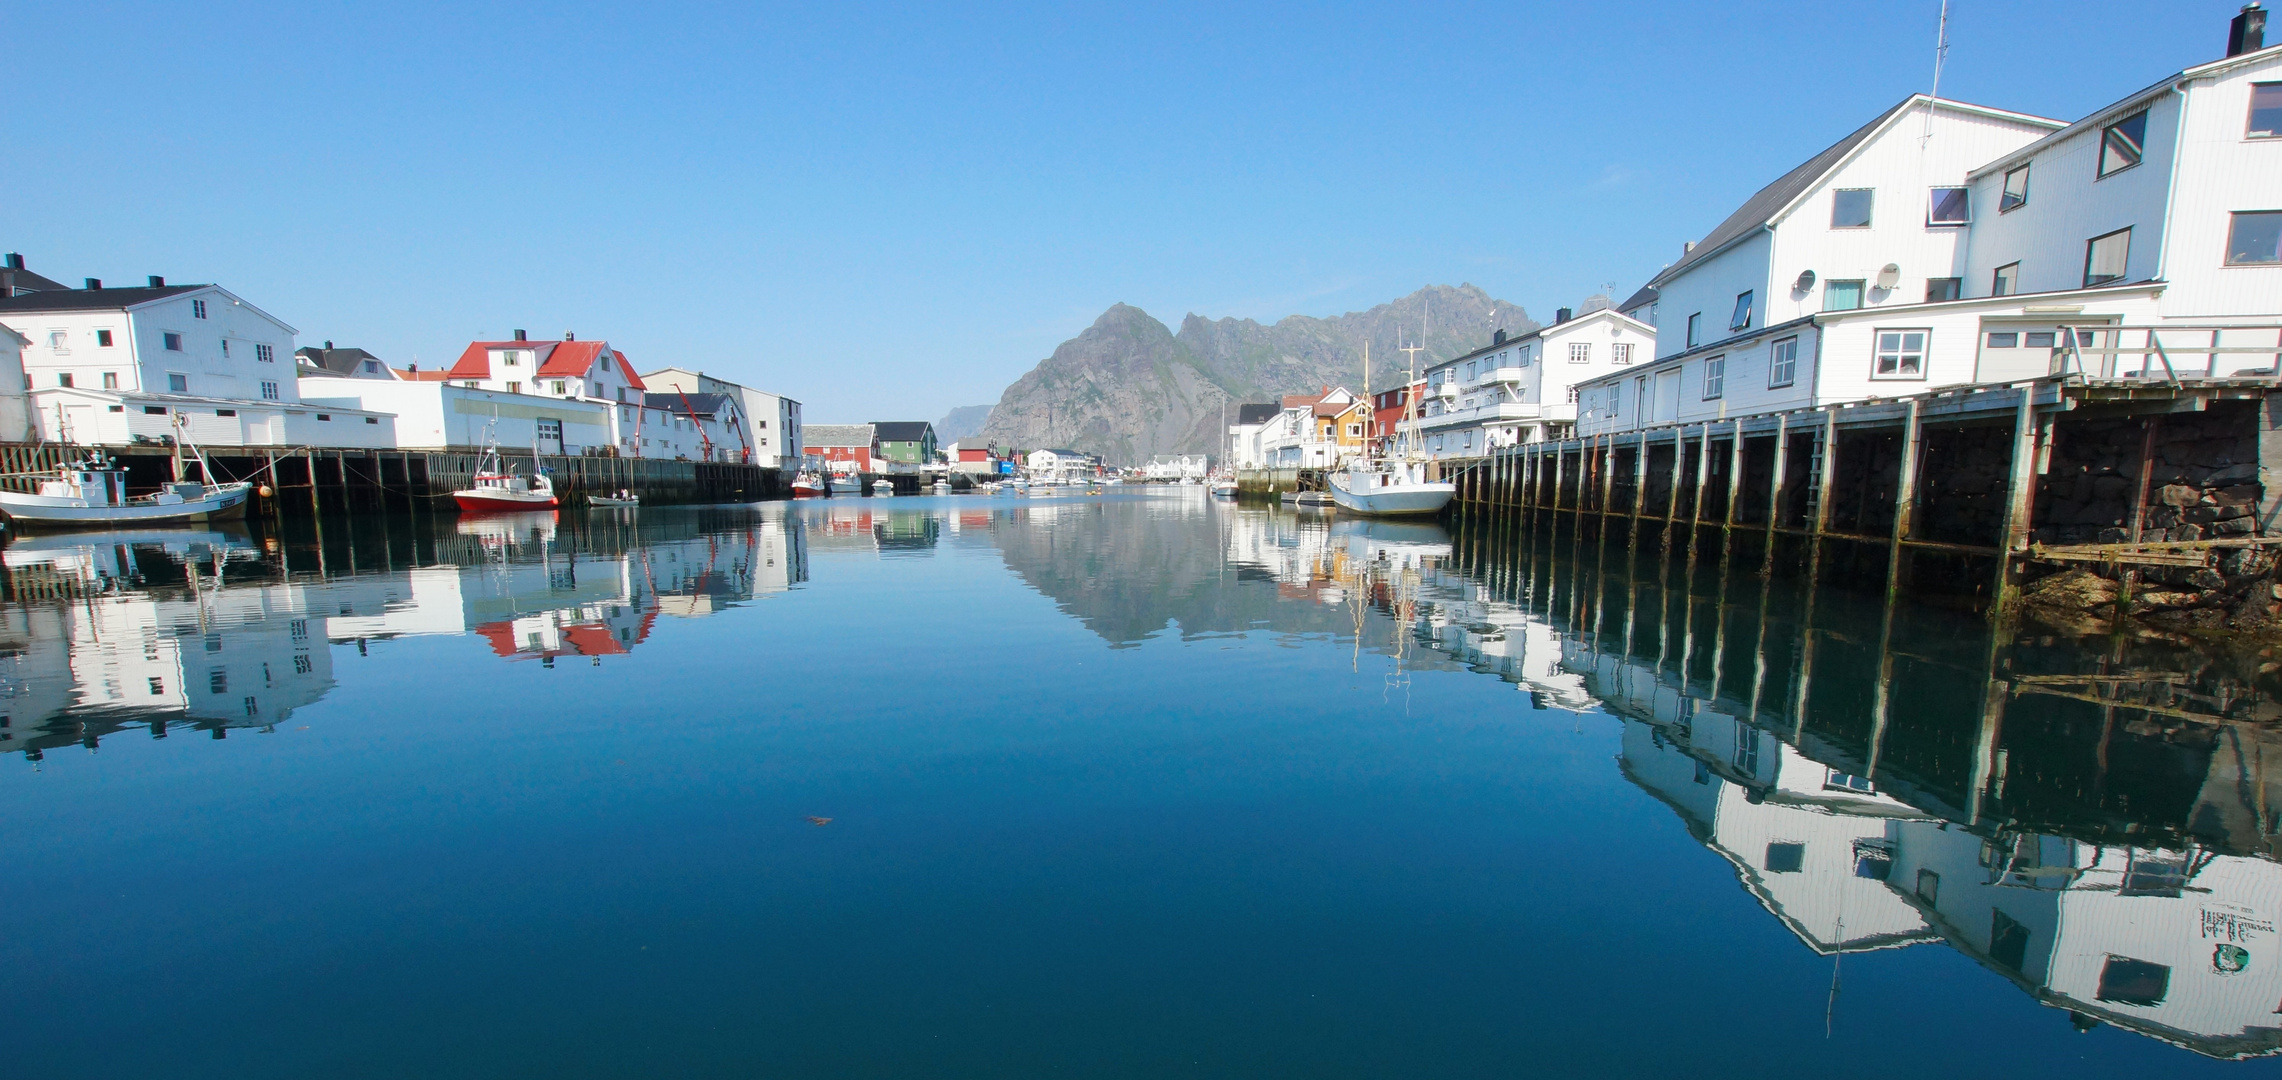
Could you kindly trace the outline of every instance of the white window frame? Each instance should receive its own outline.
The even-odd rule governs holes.
[[[1569,363],[1574,364],[1590,364],[1591,342],[1571,342],[1568,347],[1569,351]]]
[[[1778,389],[1794,386],[1796,379],[1797,357],[1800,340],[1796,335],[1773,342],[1770,347],[1769,389]]]
[[[1927,227],[1932,228],[1960,228],[1970,225],[1972,221],[1970,188],[1962,185],[1936,185],[1928,189],[1927,208]],[[1940,220],[1935,217],[1935,210],[1940,197],[1943,192],[1956,192],[1965,200],[1962,217],[1951,220]]]
[[[1727,357],[1724,353],[1705,358],[1703,374],[1703,400],[1716,400],[1724,397],[1724,381]]]
[[[2129,276],[2129,261],[2133,228],[2127,227],[2098,235],[2087,240],[2083,281],[2083,288],[2091,288],[2126,280]],[[2098,245],[2120,236],[2122,238],[2123,250],[2119,263],[2119,273],[2094,281],[2093,266]]]
[[[1633,343],[1627,342],[1612,342],[1612,363],[1619,366],[1628,365],[1632,362]]]
[[[2017,295],[2019,288],[2021,262],[2016,261],[1996,267],[1992,272],[1991,283],[1991,296]]]
[[[267,401],[276,401],[281,400],[280,384],[273,381],[262,381],[259,386],[261,399]]]
[[[1932,331],[1930,327],[1894,327],[1873,329],[1873,353],[1870,379],[1881,381],[1925,381],[1928,364]],[[1917,371],[1907,372],[1901,370],[1902,359],[1915,355]],[[1881,369],[1888,355],[1893,355],[1896,371],[1882,374]],[[1907,335],[1921,335],[1916,350],[1909,349]],[[1896,336],[1893,349],[1888,348],[1888,335]]]
[[[2001,184],[1999,210],[2000,215],[2011,212],[2029,204],[2032,162],[2023,164],[2005,173]],[[2013,181],[2016,174],[2021,180],[2016,192]]]

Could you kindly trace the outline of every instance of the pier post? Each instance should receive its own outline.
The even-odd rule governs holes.
[[[2037,418],[2034,411],[2035,383],[2017,386],[2019,397],[2014,425],[2012,456],[2007,485],[2005,513],[1998,542],[1997,575],[1992,594],[1990,618],[1999,625],[1995,632],[2002,635],[2011,617],[2011,593],[2016,581],[2015,562],[2027,547],[2033,518],[2033,500],[2036,462],[2040,452]]]
[[[1900,591],[1905,568],[1904,543],[1912,537],[1914,522],[1914,500],[1922,437],[1922,419],[1919,400],[1913,397],[1909,400],[1899,463],[1886,586],[1889,603]]]
[[[1816,485],[1815,511],[1811,523],[1810,549],[1807,567],[1807,579],[1810,589],[1819,583],[1819,565],[1832,510],[1831,506],[1837,460],[1836,434],[1838,410],[1836,406],[1827,408],[1823,429],[1819,436],[1820,444],[1818,475],[1814,478]]]
[[[1647,432],[1638,432],[1635,440],[1634,489],[1631,510],[1631,517],[1635,531],[1644,506],[1645,498],[1645,483],[1647,475],[1647,461],[1648,445]]]
[[[1724,524],[1731,530],[1738,520],[1738,505],[1745,459],[1744,450],[1744,436],[1742,420],[1733,422],[1730,452],[1730,472],[1724,518]]]
[[[1775,454],[1772,465],[1761,576],[1771,575],[1774,564],[1777,532],[1783,517],[1783,499],[1789,451],[1788,413],[1778,414],[1778,426],[1775,443]]]

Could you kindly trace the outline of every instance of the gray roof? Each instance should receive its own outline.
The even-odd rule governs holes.
[[[1240,425],[1247,425],[1265,423],[1275,418],[1282,408],[1281,404],[1273,403],[1260,404],[1252,403],[1238,404],[1236,423]]]
[[[361,363],[367,360],[378,362],[380,358],[360,348],[353,347],[339,348],[301,347],[294,352],[296,359],[331,373],[348,374],[358,371]]]
[[[1652,286],[1644,285],[1615,308],[1621,313],[1627,313],[1642,306],[1653,303],[1658,300],[1660,293],[1658,289]]]
[[[1044,448],[1043,452],[1052,454],[1059,457],[1091,458],[1096,456],[1082,451],[1063,448]]]
[[[1764,226],[1775,214],[1805,192],[1900,110],[1918,100],[1914,94],[1755,193],[1675,263],[1656,275],[1648,285],[1658,286],[1749,233]]]
[[[801,441],[805,447],[870,447],[875,441],[874,427],[870,424],[839,425],[835,424],[808,424],[803,427]]]
[[[729,399],[728,395],[716,393],[665,391],[651,391],[645,393],[644,406],[684,415],[693,413],[700,416],[714,416],[722,413]]]
[[[930,422],[920,421],[911,422],[875,422],[871,425],[875,430],[880,442],[924,442],[932,436],[932,426]]]
[[[178,285],[155,288],[143,287],[51,290],[27,293],[0,299],[0,312],[40,312],[106,310],[121,310],[144,303],[211,287],[207,285]]]

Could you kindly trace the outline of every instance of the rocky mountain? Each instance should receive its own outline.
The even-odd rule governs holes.
[[[954,408],[933,424],[939,444],[947,444],[981,433],[992,410],[992,405],[985,404]]]
[[[986,439],[1018,447],[1067,447],[1101,455],[1112,463],[1135,464],[1166,453],[1219,453],[1223,404],[1273,401],[1285,393],[1313,392],[1328,384],[1363,390],[1362,359],[1368,342],[1374,389],[1400,385],[1409,363],[1400,346],[1421,343],[1420,366],[1488,345],[1494,329],[1520,334],[1538,326],[1521,307],[1491,297],[1474,285],[1428,286],[1387,304],[1330,318],[1290,316],[1268,326],[1250,319],[1210,319],[1188,313],[1177,334],[1141,309],[1119,303],[1005,390],[981,432]]]

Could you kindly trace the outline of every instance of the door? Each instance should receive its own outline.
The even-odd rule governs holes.
[[[1677,419],[1680,397],[1681,371],[1677,368],[1657,373],[1655,381],[1652,422],[1661,423],[1671,422]]]
[[[536,422],[536,453],[543,455],[563,455],[562,432],[562,421],[558,418],[539,418]]]

